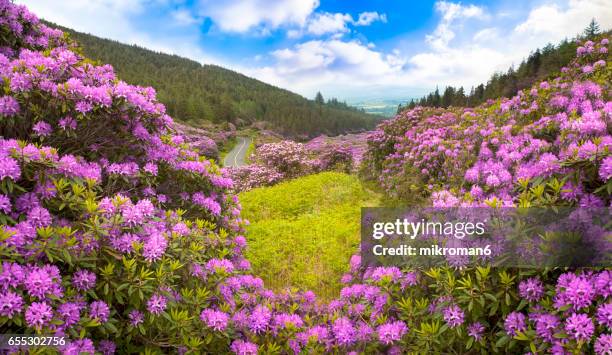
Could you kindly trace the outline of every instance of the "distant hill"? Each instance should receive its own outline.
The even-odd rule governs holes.
[[[111,64],[122,79],[132,84],[151,86],[156,89],[159,101],[165,104],[168,112],[174,118],[187,123],[195,125],[204,120],[216,123],[229,122],[237,124],[266,121],[268,127],[282,134],[294,136],[315,136],[321,134],[333,135],[370,129],[374,127],[379,117],[368,114],[361,110],[339,103],[335,100],[321,103],[310,100],[284,89],[279,88],[230,70],[214,65],[202,65],[195,61],[177,56],[156,52],[134,45],[128,45],[71,30],[54,24],[49,24],[66,32],[80,45],[85,56],[93,60]]]

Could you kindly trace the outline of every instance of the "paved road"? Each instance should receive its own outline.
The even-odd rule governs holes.
[[[238,137],[238,142],[234,148],[225,156],[223,163],[224,167],[237,167],[245,165],[245,158],[247,150],[252,141],[252,137]]]

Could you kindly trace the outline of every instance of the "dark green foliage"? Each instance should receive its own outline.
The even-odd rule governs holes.
[[[472,88],[467,95],[463,87],[457,88],[448,85],[441,96],[437,86],[436,90],[418,100],[413,100],[406,105],[401,106],[397,111],[400,112],[405,109],[411,109],[418,105],[429,107],[441,107],[446,108],[450,106],[466,107],[473,107],[483,103],[488,100],[502,97],[512,97],[520,90],[531,87],[535,83],[546,79],[560,72],[561,68],[569,64],[576,54],[576,41],[565,39],[557,45],[549,44],[544,47],[533,52],[515,69],[513,65],[506,73],[500,72],[494,73],[486,84],[481,84]],[[584,38],[591,38],[599,33],[599,25],[593,19],[584,32]]]
[[[202,65],[198,62],[177,56],[160,53],[133,45],[128,45],[82,33],[51,24],[67,33],[79,43],[85,56],[98,61],[111,64],[120,78],[131,84],[156,87],[159,101],[165,104],[168,113],[176,119],[196,125],[199,121],[206,120],[216,123],[227,122],[247,124],[256,121],[267,121],[273,129],[283,134],[294,136],[315,136],[322,133],[330,135],[365,130],[373,128],[378,118],[355,108],[341,104],[337,101],[325,103],[321,94],[320,101],[309,100],[299,95],[214,65]]]

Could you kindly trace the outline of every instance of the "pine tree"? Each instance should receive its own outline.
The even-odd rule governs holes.
[[[594,17],[584,31],[585,38],[586,37],[591,37],[598,34],[600,30],[599,25],[596,21]]]
[[[322,92],[317,92],[316,96],[315,97],[315,102],[320,105],[323,105],[324,103],[324,99],[321,93]]]

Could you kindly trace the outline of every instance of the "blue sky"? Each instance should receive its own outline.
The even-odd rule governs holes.
[[[327,97],[333,96],[350,101],[377,98],[403,99],[422,95],[438,85],[462,85],[468,88],[486,80],[494,71],[507,69],[510,65],[519,63],[532,49],[578,34],[594,16],[604,28],[612,28],[612,7],[609,0],[568,0],[426,1],[387,0],[152,0],[16,0],[26,5],[40,17],[77,30],[165,52],[182,55],[204,63],[217,64],[312,98],[318,89]]]

